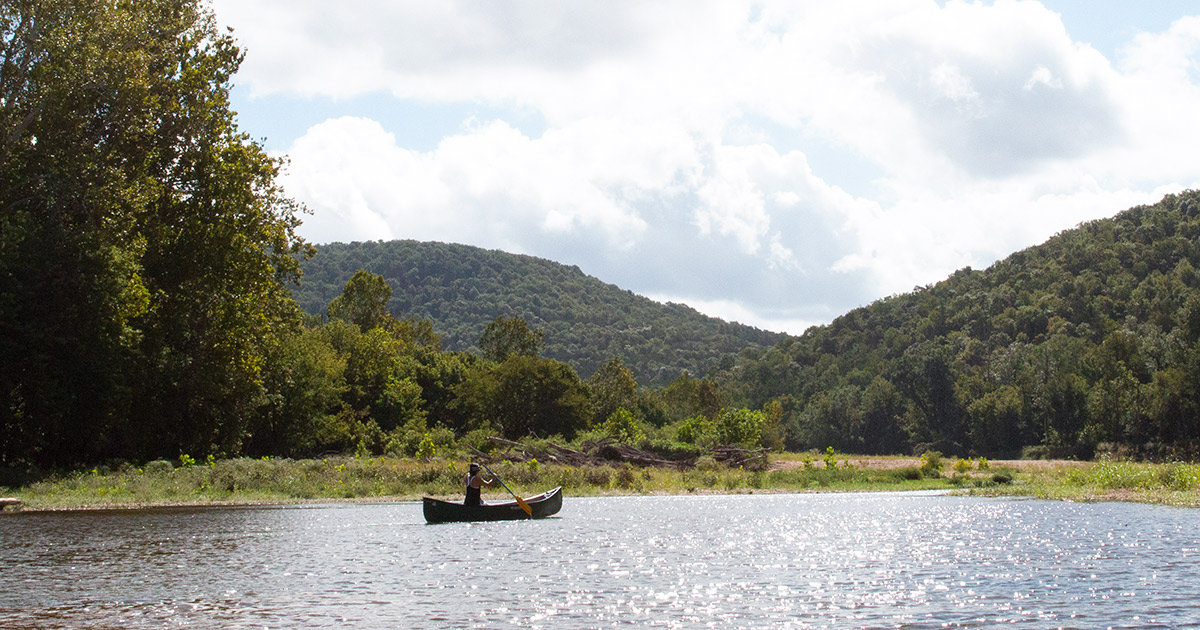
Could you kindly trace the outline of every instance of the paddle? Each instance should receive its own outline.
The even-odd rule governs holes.
[[[520,508],[528,515],[532,516],[532,508],[525,500],[515,494],[500,477],[485,464],[482,465],[494,478],[500,482],[505,489],[509,491],[515,499]]]

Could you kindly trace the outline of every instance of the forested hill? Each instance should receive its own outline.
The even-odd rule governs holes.
[[[331,300],[340,294],[346,281],[360,268],[385,277],[394,294],[387,307],[398,318],[430,319],[446,350],[472,350],[489,322],[500,316],[523,318],[530,326],[545,331],[546,356],[569,363],[585,379],[607,359],[617,355],[643,386],[664,385],[685,370],[700,377],[745,348],[767,347],[787,336],[705,316],[685,305],[659,303],[585,275],[578,267],[562,265],[548,260],[462,245],[405,241],[336,243],[319,246],[317,255],[303,263],[303,282],[293,295],[307,313],[323,314]]]
[[[1190,191],[1058,234],[1042,245],[1015,253],[984,271],[962,269],[943,282],[876,302],[750,357],[720,375],[727,397],[750,406],[780,398],[792,414],[788,434],[793,447],[833,447],[850,452],[892,452],[933,447],[957,454],[1014,454],[1030,446],[1058,455],[1090,456],[1098,447],[1161,457],[1194,457],[1200,452],[1200,194]]]

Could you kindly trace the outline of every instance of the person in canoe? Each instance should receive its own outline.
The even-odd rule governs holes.
[[[466,479],[466,489],[464,505],[471,506],[484,505],[481,496],[481,488],[485,485],[492,485],[495,479],[484,479],[480,471],[480,465],[472,462],[469,466],[469,472]]]

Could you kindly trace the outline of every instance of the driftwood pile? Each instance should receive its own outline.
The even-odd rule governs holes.
[[[496,459],[520,462],[525,462],[534,459],[543,463],[555,463],[577,467],[622,463],[643,467],[665,467],[686,470],[694,467],[698,458],[669,459],[658,453],[619,443],[615,439],[609,438],[582,443],[580,451],[550,442],[542,442],[537,445],[512,441],[491,436],[489,440],[501,446],[501,450],[488,455],[477,451],[477,455],[488,460]],[[766,449],[747,449],[731,446],[718,446],[713,449],[713,458],[729,467],[743,467],[748,470],[765,470],[767,466]]]

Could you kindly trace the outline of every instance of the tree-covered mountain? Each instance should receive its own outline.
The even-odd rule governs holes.
[[[942,282],[881,300],[765,350],[744,353],[735,366],[716,374],[727,401],[754,407],[778,399],[789,413],[787,441],[795,448],[834,446],[848,452],[892,452],[933,448],[957,454],[1014,454],[1029,446],[1051,453],[1089,457],[1099,446],[1159,457],[1194,457],[1200,449],[1200,192],[1189,191],[1060,233],[1043,244],[1016,253],[982,271],[964,268]]]
[[[297,301],[308,314],[324,314],[330,302],[339,295],[348,279],[360,268],[383,276],[394,292],[387,308],[398,318],[430,319],[446,350],[474,350],[486,326],[498,317],[518,317],[545,333],[545,356],[571,364],[584,379],[615,355],[634,373],[640,385],[664,385],[685,371],[700,377],[745,349],[768,347],[788,336],[708,317],[682,304],[662,304],[585,275],[578,267],[562,265],[548,260],[462,245],[405,240],[386,242],[334,243],[320,246],[316,255],[302,264],[304,274],[301,285],[293,291]]]

